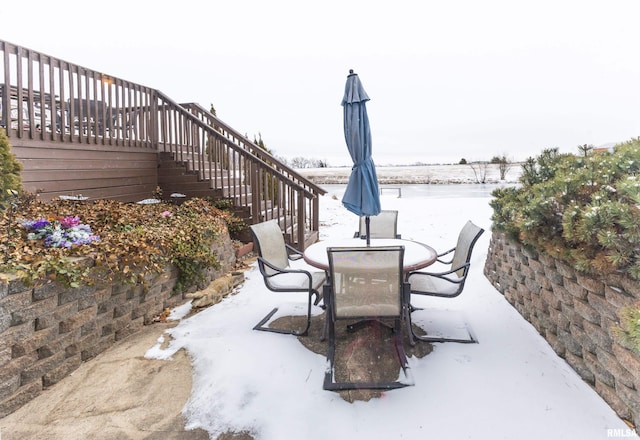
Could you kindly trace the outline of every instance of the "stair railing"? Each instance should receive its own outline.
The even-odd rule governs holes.
[[[236,205],[250,207],[252,222],[257,223],[265,220],[276,219],[292,244],[300,249],[304,249],[307,233],[319,231],[319,196],[327,192],[304,178],[218,119],[195,104],[185,107],[176,103],[162,93],[157,92],[158,126],[158,150],[172,153],[175,160],[186,163],[189,169],[198,172],[201,179],[209,181],[212,189],[223,189],[225,196],[233,200]]]
[[[284,175],[287,176],[313,192],[325,195],[326,191],[282,162],[266,150],[260,147],[228,125],[197,103],[180,104],[208,125],[214,127],[228,139],[239,147],[262,159],[265,162],[273,164],[274,168]]]

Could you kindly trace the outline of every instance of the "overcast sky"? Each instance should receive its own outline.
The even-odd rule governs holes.
[[[640,135],[640,2],[636,0],[449,0],[427,1],[327,0],[314,3],[297,0],[187,0],[154,3],[116,0],[105,2],[32,0],[20,3],[1,0],[3,16],[0,38],[102,72],[158,89],[179,102],[197,102],[208,108],[212,103],[223,121],[252,138],[259,133],[274,154],[289,158],[297,156],[327,160],[331,166],[350,164],[343,135],[341,101],[349,68],[357,72],[371,100],[367,105],[372,131],[374,160],[378,164],[442,163],[486,159],[503,154],[515,161],[538,155],[543,148],[559,147],[562,152],[577,152],[577,145],[619,143]]]

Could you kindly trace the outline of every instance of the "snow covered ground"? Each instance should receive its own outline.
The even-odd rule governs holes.
[[[192,359],[194,377],[192,394],[183,411],[189,427],[206,429],[214,439],[223,432],[250,432],[255,439],[278,440],[292,438],[309,439],[424,439],[523,440],[558,439],[603,440],[614,437],[637,438],[635,432],[626,425],[594,390],[570,367],[482,275],[492,226],[489,193],[469,195],[469,188],[482,185],[421,185],[447,187],[447,192],[427,196],[409,191],[401,197],[382,196],[382,208],[399,210],[398,229],[404,239],[424,242],[439,250],[450,249],[465,221],[470,219],[486,230],[475,247],[465,292],[457,299],[416,298],[416,306],[425,310],[413,313],[414,323],[427,328],[434,325],[444,332],[455,331],[464,315],[480,341],[476,344],[435,344],[433,352],[422,358],[408,359],[416,385],[384,393],[383,398],[347,403],[338,394],[321,389],[327,363],[325,357],[307,350],[295,337],[251,330],[263,315],[278,304],[283,315],[305,314],[304,299],[298,294],[275,294],[267,290],[255,265],[246,272],[246,281],[237,292],[218,304],[182,320],[176,327],[168,331],[172,341],[165,347],[162,340],[147,353],[148,357],[168,359],[178,350],[185,348]],[[359,220],[340,204],[344,186],[336,185],[321,199],[321,240],[351,238]],[[188,312],[189,303],[178,314]]]
[[[389,184],[421,184],[432,183],[436,184],[457,183],[485,183],[511,182],[517,182],[521,172],[521,163],[508,164],[504,180],[500,179],[499,165],[495,164],[439,165],[407,166],[375,166],[380,185]],[[296,170],[302,175],[310,179],[316,184],[346,184],[351,171],[351,167],[330,167],[328,168],[313,168]]]

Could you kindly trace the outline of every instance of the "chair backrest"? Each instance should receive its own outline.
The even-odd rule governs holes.
[[[386,238],[395,239],[397,235],[397,225],[398,211],[394,210],[382,210],[378,215],[369,217],[370,221],[370,238]],[[366,217],[360,217],[359,228],[359,234],[361,237],[366,235],[365,221]]]
[[[275,266],[285,270],[289,265],[289,261],[284,239],[283,234],[276,220],[270,220],[268,221],[252,225],[250,227],[259,256]],[[273,272],[270,268],[265,267],[266,273]]]
[[[480,236],[485,230],[477,226],[470,221],[467,221],[459,234],[451,265],[451,269],[462,266],[470,262],[473,247]],[[463,268],[455,272],[459,277],[463,277],[467,269]]]
[[[326,250],[328,254],[332,296],[330,300],[333,315],[336,319],[359,318],[386,318],[402,316],[403,286],[403,268],[404,246],[381,246],[379,247],[331,247]]]

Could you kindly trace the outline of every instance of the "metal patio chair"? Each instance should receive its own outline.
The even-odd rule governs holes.
[[[394,210],[382,210],[378,215],[369,217],[370,223],[369,228],[370,234],[370,238],[400,239],[402,234],[398,234],[397,227],[398,211]],[[354,233],[354,238],[366,238],[366,233],[365,216],[361,216],[359,219],[359,230]]]
[[[271,328],[265,325],[277,311],[277,307],[265,316],[253,329],[258,330],[300,336],[307,335],[310,325],[312,304],[318,304],[321,298],[319,290],[326,280],[326,272],[313,270],[309,265],[304,268],[292,268],[289,262],[301,259],[302,253],[285,243],[282,231],[276,220],[270,220],[262,223],[251,225],[250,229],[258,252],[258,266],[266,286],[270,290],[276,292],[306,292],[308,299],[306,327],[300,331]],[[316,300],[312,300],[315,294]]]
[[[409,296],[408,288],[403,278],[403,265],[404,247],[398,246],[372,247],[332,247],[327,249],[329,261],[329,277],[331,283],[324,286],[324,299],[326,306],[326,315],[328,331],[328,354],[329,366],[325,376],[323,388],[327,390],[366,389],[392,389],[412,385],[414,381],[411,377],[403,344],[402,320],[406,313]],[[336,324],[340,321],[359,321],[371,322],[391,321],[394,333],[393,342],[405,379],[387,382],[337,382],[335,376]],[[346,328],[356,329],[361,326],[357,324]]]
[[[450,298],[454,298],[460,295],[463,291],[470,267],[470,261],[473,248],[478,239],[485,230],[468,221],[464,226],[459,234],[456,246],[438,255],[437,262],[446,265],[446,270],[440,272],[412,271],[407,274],[406,279],[410,286],[410,294]],[[420,309],[410,306],[407,322],[411,342],[414,344],[416,339],[429,342],[445,342],[478,343],[477,339],[469,326],[465,323],[469,338],[452,338],[416,335],[411,324],[411,312]]]

